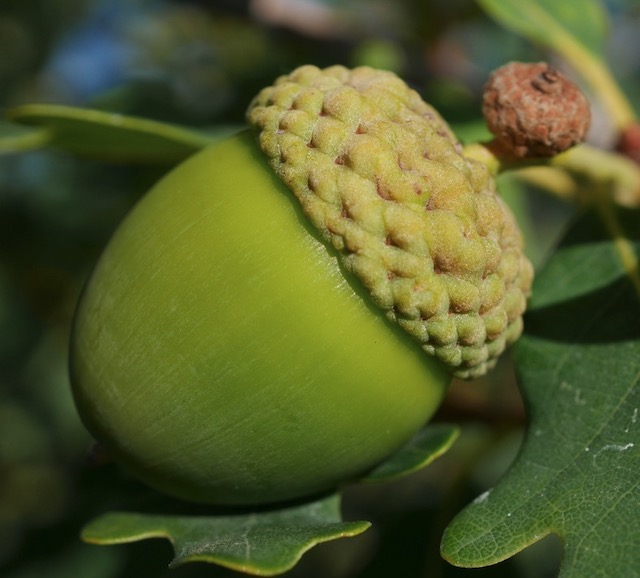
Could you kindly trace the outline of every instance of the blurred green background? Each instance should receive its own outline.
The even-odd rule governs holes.
[[[193,126],[214,132],[241,125],[245,107],[258,89],[300,64],[367,64],[396,71],[438,108],[463,137],[485,133],[479,120],[480,90],[490,70],[510,60],[534,60],[554,58],[493,23],[472,0],[2,0],[0,7],[0,106],[4,110],[23,103],[42,102],[92,107]],[[75,414],[67,381],[67,341],[75,303],[94,260],[128,208],[169,166],[110,164],[45,150],[21,154],[0,154],[0,575],[9,578],[45,577],[228,576],[233,573],[199,563],[168,571],[171,549],[165,540],[107,548],[82,544],[77,535],[85,521],[109,509],[132,507],[145,502],[148,491],[91,452],[92,443]],[[461,422],[463,434],[451,452],[424,472],[387,486],[355,486],[345,491],[344,508],[346,519],[370,519],[375,527],[360,537],[320,546],[306,556],[292,575],[334,577],[554,576],[561,547],[551,538],[498,566],[480,570],[456,570],[439,559],[438,547],[443,528],[458,510],[497,480],[515,455],[524,425],[524,411],[507,357],[490,377],[471,384],[455,383],[437,419]],[[572,211],[568,207],[507,177],[500,185],[523,221],[532,258],[539,265]],[[633,0],[608,0],[613,33],[609,47],[614,72],[632,99],[640,93],[640,51],[634,49],[640,29],[640,4]],[[597,109],[591,139],[606,145],[610,129]]]

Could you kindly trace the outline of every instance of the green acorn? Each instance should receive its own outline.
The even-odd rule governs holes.
[[[439,115],[393,74],[365,68],[332,67],[323,71],[306,65],[258,94],[246,115],[253,129],[205,150],[180,165],[145,196],[118,229],[93,272],[78,306],[71,344],[71,372],[74,396],[84,424],[120,463],[151,487],[184,499],[216,504],[262,504],[298,498],[329,490],[366,472],[402,446],[435,412],[452,374],[466,378],[483,374],[519,333],[532,275],[514,219],[495,192],[494,181],[485,165],[462,156],[460,145]]]

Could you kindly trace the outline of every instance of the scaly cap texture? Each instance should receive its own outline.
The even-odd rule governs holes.
[[[378,307],[423,345],[423,349],[452,368],[455,375],[466,379],[484,374],[506,347],[520,335],[525,304],[532,280],[532,267],[523,253],[521,236],[511,213],[495,192],[494,180],[484,164],[464,157],[453,133],[439,114],[394,74],[365,67],[350,69],[337,65],[323,70],[304,65],[260,92],[248,108],[247,119],[258,132],[259,145],[278,175],[296,196],[307,216],[321,234],[339,253],[344,266],[359,278]]]

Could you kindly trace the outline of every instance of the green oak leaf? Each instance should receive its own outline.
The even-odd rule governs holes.
[[[447,451],[459,436],[459,427],[447,424],[429,424],[420,430],[407,444],[385,461],[368,473],[362,480],[366,482],[384,482],[407,475],[424,468]]]
[[[217,135],[166,123],[104,111],[49,104],[30,104],[17,107],[8,111],[5,116],[15,124],[37,127],[47,131],[48,137],[42,144],[81,155],[104,160],[120,162],[144,162],[177,163],[218,139]]]
[[[95,519],[83,529],[82,537],[86,542],[104,545],[129,543],[151,538],[166,538],[173,544],[175,557],[169,566],[175,567],[188,562],[209,562],[252,575],[271,576],[283,573],[292,568],[306,551],[320,543],[340,538],[355,536],[365,531],[371,524],[365,521],[345,522],[341,520],[339,501],[337,494],[318,501],[281,509],[221,516],[195,516],[161,515],[115,512],[108,513]]]
[[[530,311],[525,320],[525,334],[514,350],[519,383],[529,411],[530,423],[516,462],[495,488],[484,493],[453,520],[443,536],[442,553],[449,562],[462,567],[481,567],[502,561],[549,534],[559,535],[565,547],[560,572],[561,578],[640,577],[640,330],[640,211],[615,209],[603,201],[598,209],[586,213],[574,224],[557,251],[535,281]]]

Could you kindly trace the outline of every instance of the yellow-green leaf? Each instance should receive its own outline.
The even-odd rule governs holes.
[[[0,154],[19,153],[30,151],[40,148],[48,144],[51,138],[51,134],[49,130],[43,127],[32,127],[22,126],[18,124],[0,120]]]
[[[596,58],[602,57],[605,38],[608,30],[608,17],[599,1],[587,0],[563,2],[556,0],[477,0],[483,9],[499,22],[535,42],[563,54],[569,45],[578,44]]]
[[[216,140],[216,136],[188,128],[141,118],[95,110],[56,105],[40,104],[22,105],[8,111],[6,116],[12,122],[45,130],[49,138],[44,144],[81,155],[108,161],[127,162],[148,162],[177,163]]]
[[[152,538],[166,538],[173,544],[175,557],[171,563],[171,568],[190,562],[208,562],[249,574],[264,576],[272,576],[286,572],[294,566],[305,552],[317,544],[331,540],[358,535],[371,525],[365,521],[345,522],[341,519],[338,495],[318,501],[280,509],[233,515],[204,516],[155,515],[117,512],[108,513],[90,522],[83,530],[82,537],[87,542],[104,545],[129,543]]]

